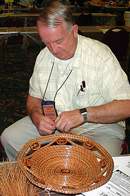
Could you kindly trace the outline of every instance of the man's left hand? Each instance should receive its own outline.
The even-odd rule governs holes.
[[[62,132],[68,132],[73,128],[79,126],[83,123],[84,120],[82,115],[80,113],[79,109],[78,109],[71,111],[67,111],[63,112],[57,117],[56,122],[56,128]]]

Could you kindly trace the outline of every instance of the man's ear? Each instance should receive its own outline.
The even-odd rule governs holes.
[[[78,25],[74,24],[73,26],[73,30],[74,36],[76,39],[78,32]]]

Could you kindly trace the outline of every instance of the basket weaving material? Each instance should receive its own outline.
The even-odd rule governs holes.
[[[35,186],[30,183],[30,182],[23,173],[19,167],[16,163],[6,162],[4,162],[0,164],[0,196],[34,196],[39,196],[40,189],[39,189]]]
[[[19,166],[31,183],[41,188],[66,194],[75,194],[92,190],[106,183],[110,178],[112,174],[113,168],[113,161],[111,155],[100,145],[91,140],[85,136],[81,136],[69,134],[62,134],[58,135],[54,135],[44,136],[38,138],[34,140],[29,141],[23,148],[18,155],[17,160]]]

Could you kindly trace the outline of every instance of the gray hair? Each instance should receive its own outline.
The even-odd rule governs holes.
[[[64,0],[65,1],[61,0],[49,0],[51,1],[47,1],[47,2],[43,8],[38,18],[38,21],[40,21],[46,24],[48,27],[53,28],[54,28],[63,22],[65,22],[67,27],[68,32],[72,27],[73,23],[74,25],[74,20],[72,14],[71,9],[68,3],[68,1]]]

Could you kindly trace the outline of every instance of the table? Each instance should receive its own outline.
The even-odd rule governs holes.
[[[37,19],[38,13],[32,13],[26,12],[28,13],[24,12],[26,13],[6,13],[0,14],[0,27],[21,27],[34,26],[36,25],[36,21]]]
[[[130,25],[129,27],[127,26],[122,26],[108,25],[102,25],[100,26],[79,26],[79,30],[81,30],[81,32],[85,33],[89,32],[93,33],[94,32],[104,33],[111,28],[116,27],[121,27],[125,28],[129,33],[130,31]]]
[[[112,3],[112,2],[108,1],[110,2],[105,2],[101,1],[99,3],[99,1],[97,2],[92,0],[88,2],[89,6],[89,10],[97,10],[101,12],[117,13],[119,13],[123,12],[127,10],[130,10],[130,6],[126,4],[122,5],[117,4],[116,1],[115,4],[113,0],[113,4],[109,4]]]
[[[6,45],[8,38],[14,34],[22,34],[24,38],[24,41],[23,46],[25,47],[27,43],[27,39],[29,38],[33,40],[37,45],[41,44],[41,43],[38,39],[34,38],[36,37],[33,35],[37,33],[36,26],[36,22],[38,14],[39,13],[30,13],[26,12],[24,13],[6,13],[0,14],[0,40],[2,37],[1,45]]]
[[[27,41],[28,37],[29,38],[36,43],[36,44],[41,45],[41,43],[40,39],[36,38],[38,37],[37,30],[35,26],[31,27],[0,27],[0,33],[1,45],[6,45],[8,38],[13,35],[23,35],[24,39],[23,40],[23,46],[26,47]]]
[[[32,12],[23,12],[25,13],[20,12],[22,13],[6,13],[0,14],[0,27],[7,27],[18,26],[16,27],[23,26],[34,26],[36,25],[36,21],[39,14],[37,13],[39,12],[30,13]],[[82,25],[82,21],[86,22],[85,26],[88,22],[87,21],[89,20],[90,25],[109,25],[114,25],[116,24],[116,20],[117,16],[116,14],[104,13],[91,13],[91,20],[90,18],[90,14],[86,13],[85,12],[82,16],[81,13],[74,12],[73,15],[75,19],[78,23]]]
[[[26,33],[34,34],[38,32],[37,31],[36,26],[32,26],[30,27],[0,27],[0,35],[12,34],[23,33],[23,34]],[[102,25],[100,26],[79,26],[79,30],[84,33],[93,33],[97,32],[102,33],[106,32],[109,29],[115,27],[114,25]],[[127,26],[119,26],[117,27],[122,27],[126,29],[129,33],[130,31],[130,25],[129,27]]]

